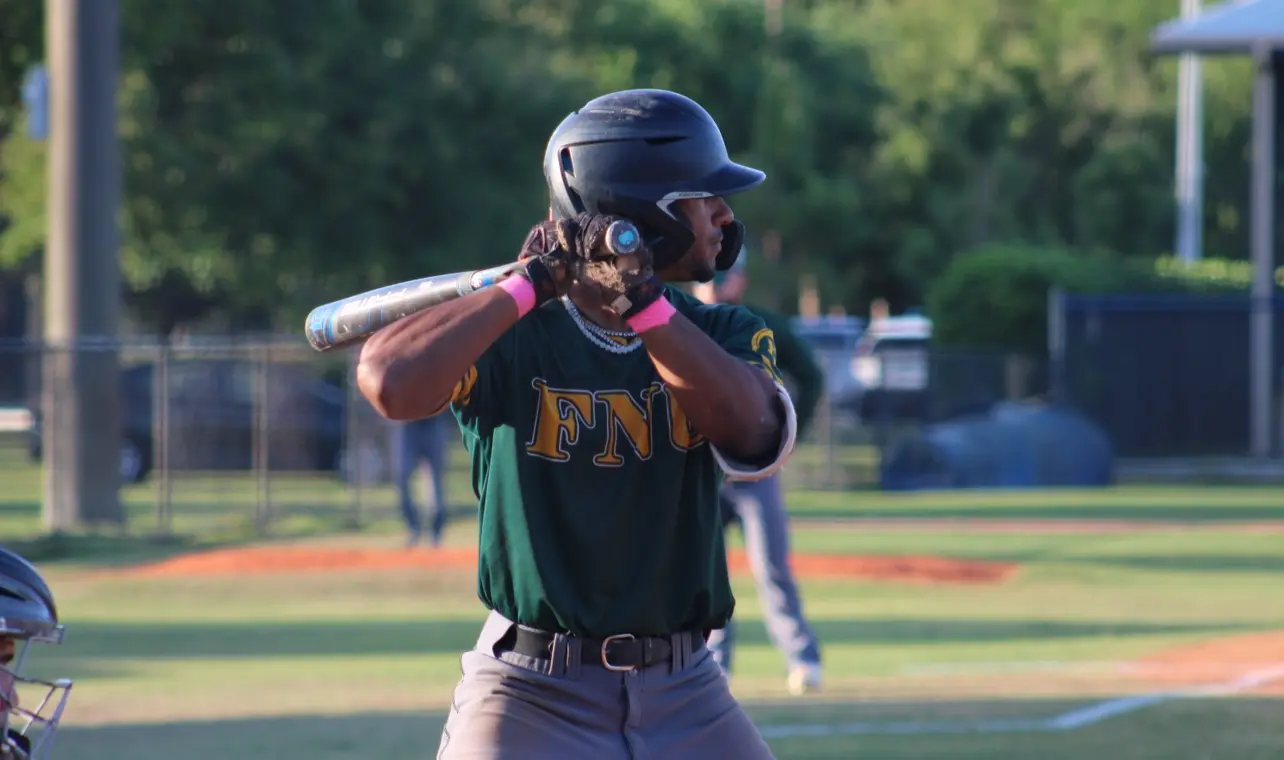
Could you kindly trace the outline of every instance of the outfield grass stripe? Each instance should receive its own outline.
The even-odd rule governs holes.
[[[760,727],[759,732],[765,739],[822,738],[847,735],[898,735],[915,736],[949,734],[990,734],[1032,732],[1044,733],[1065,732],[1084,728],[1149,707],[1177,700],[1213,696],[1232,696],[1284,679],[1284,663],[1273,667],[1252,670],[1228,681],[1174,691],[1158,692],[1101,701],[1048,718],[1036,719],[990,719],[947,721],[887,721],[832,724],[786,724]]]
[[[921,722],[917,721],[897,721],[854,723],[834,725],[812,725],[802,724],[763,727],[759,732],[766,739],[780,739],[814,737],[821,738],[842,735],[906,735],[915,736],[936,734],[1045,732],[1049,730],[1047,720],[1017,719],[998,720]]]
[[[1284,664],[1271,667],[1252,670],[1229,681],[1170,692],[1161,692],[1106,701],[1064,714],[1053,719],[1052,723],[1058,730],[1070,730],[1099,723],[1105,720],[1142,709],[1156,704],[1182,699],[1209,696],[1230,696],[1252,690],[1284,678]]]

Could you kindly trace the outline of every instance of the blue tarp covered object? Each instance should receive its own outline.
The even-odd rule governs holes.
[[[1104,486],[1113,482],[1113,445],[1102,429],[1076,412],[1060,406],[1019,402],[997,404],[986,414],[959,418],[925,427],[920,434],[889,449],[882,460],[881,478],[883,490],[911,490],[977,488],[1025,488],[1055,486]]]

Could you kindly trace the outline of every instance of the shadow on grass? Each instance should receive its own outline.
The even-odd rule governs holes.
[[[861,519],[916,519],[949,520],[981,519],[994,520],[1083,520],[1106,521],[1115,520],[1167,522],[1177,521],[1204,522],[1255,522],[1284,520],[1284,504],[1256,506],[1220,506],[1211,502],[1207,505],[1140,506],[1135,504],[1104,505],[1098,504],[1082,507],[1067,505],[1043,505],[1033,502],[1027,506],[959,506],[927,508],[909,506],[872,508],[862,507],[859,494],[853,493],[851,508],[790,508],[790,518],[798,521],[849,519],[857,525]]]
[[[1284,722],[1277,720],[1284,703],[1276,699],[1191,700],[1160,704],[1077,729],[1057,731],[975,729],[983,720],[1041,720],[1074,707],[1043,699],[932,702],[891,706],[866,703],[818,707],[776,708],[745,703],[779,760],[986,760],[1001,757],[1040,757],[1050,760],[1081,760],[1086,757],[1168,760],[1179,757],[1274,758],[1284,740]],[[386,760],[418,760],[436,755],[445,713],[427,710],[234,719],[93,727],[63,726],[54,751],[60,760],[224,760],[230,757],[320,760],[359,757]],[[960,730],[930,734],[913,727],[940,720],[959,722]],[[841,730],[859,724],[896,728],[881,735],[861,735]],[[809,736],[780,735],[782,727],[813,727]],[[599,760],[627,760],[627,746],[621,741],[620,754]]]
[[[8,518],[24,518],[35,519],[39,517],[40,503],[36,501],[24,500],[0,500],[0,516]]]
[[[239,546],[274,538],[303,538],[333,535],[349,530],[350,526],[340,521],[311,521],[305,526],[292,526],[288,532],[277,531],[264,534],[255,531],[251,519],[239,523],[231,522],[227,526],[197,533],[158,533],[141,531],[125,533],[107,530],[72,533],[68,532],[52,533],[25,539],[5,541],[1,545],[43,566],[71,564],[93,567],[109,567],[159,561],[187,553]]]
[[[55,565],[61,563],[71,563],[106,566],[158,560],[184,553],[226,544],[216,540],[199,540],[195,537],[175,534],[124,534],[102,531],[79,533],[51,533],[24,539],[4,541],[2,545],[36,563],[43,565]]]
[[[129,624],[123,623],[75,622],[75,640],[69,635],[59,654],[62,660],[129,658],[163,659],[276,656],[280,657],[408,655],[438,653],[459,653],[474,647],[485,616],[480,612],[475,620],[380,621],[307,621],[280,623],[248,623],[244,624],[209,622],[186,624],[162,623]]]
[[[483,617],[480,611],[476,620],[355,621],[311,621],[264,623],[113,623],[93,621],[74,622],[75,637],[68,636],[59,657],[80,659],[145,658],[154,659],[280,656],[406,655],[462,652],[474,645]],[[1148,624],[1124,621],[1087,623],[1029,620],[1004,621],[944,619],[940,620],[882,619],[874,620],[816,620],[817,635],[827,643],[880,645],[1028,640],[1065,640],[1078,638],[1144,636],[1175,634],[1220,634],[1256,630],[1249,626],[1201,624]],[[758,619],[746,619],[737,627],[737,640],[741,645],[769,643]]]
[[[98,727],[63,726],[58,735],[54,753],[61,760],[227,760],[233,758],[291,760],[316,760],[366,758],[419,760],[435,756],[446,713],[426,711],[422,713],[404,712],[219,720]]]
[[[1051,560],[1059,563],[1122,567],[1132,569],[1160,571],[1182,571],[1196,573],[1284,573],[1284,536],[1280,536],[1281,553],[1277,555],[1089,555],[1058,556]]]
[[[819,619],[811,621],[817,637],[827,644],[909,645],[933,643],[971,643],[1044,640],[1064,640],[1084,638],[1200,634],[1219,635],[1258,630],[1263,627],[1243,624],[1216,624],[1205,622],[1177,623],[1141,623],[1134,621],[1067,622],[1031,619],[1025,620],[945,619],[894,619],[848,620]],[[770,645],[761,617],[738,620],[736,631],[736,645]]]

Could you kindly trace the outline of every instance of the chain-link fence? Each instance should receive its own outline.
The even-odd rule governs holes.
[[[108,346],[63,346],[25,342],[0,346],[0,374],[5,378],[0,399],[0,475],[14,512],[35,511],[79,472],[108,461],[122,484],[120,495],[131,529],[187,533],[227,530],[298,530],[339,524],[358,525],[392,516],[390,426],[356,392],[351,378],[353,353],[321,355],[299,341],[268,337],[177,342],[134,340]],[[458,478],[452,478],[450,496],[462,502]],[[105,420],[118,432],[109,435],[93,428]],[[455,456],[455,471],[462,474],[464,462]],[[115,403],[110,415],[95,407]]]
[[[393,485],[392,424],[380,417],[357,391],[353,379],[355,352],[318,353],[294,337],[222,338],[169,343],[142,339],[107,345],[70,347],[19,341],[0,346],[0,475],[11,515],[25,515],[37,527],[42,504],[70,486],[77,461],[81,472],[93,462],[113,468],[122,484],[120,497],[131,531],[194,534],[237,531],[293,533],[398,520],[398,497]],[[999,355],[923,353],[917,357],[881,357],[876,382],[857,393],[826,393],[783,478],[786,488],[851,490],[878,487],[882,452],[922,431],[924,423],[981,410],[1001,399],[1029,397],[1043,389],[1043,363]],[[466,453],[458,436],[450,440],[445,494],[453,512],[475,509]],[[430,499],[426,482],[414,485],[421,505]],[[118,430],[112,436],[94,428],[95,420]],[[74,413],[81,417],[80,427],[64,430]],[[102,414],[115,398],[114,416]],[[418,475],[429,479],[427,466]]]
[[[1254,423],[1268,424],[1273,458],[1279,459],[1284,432],[1284,295],[1275,295],[1272,358],[1267,381],[1270,396],[1263,415],[1254,407],[1251,392],[1254,348],[1251,344],[1252,299],[1237,295],[1144,294],[1116,295],[1054,294],[1052,299],[1057,394],[1072,401],[1108,429],[1122,457],[1244,457],[1250,453]]]
[[[985,351],[936,351],[925,346],[870,356],[868,367],[860,367],[861,360],[849,354],[830,362],[828,357],[819,357],[826,367],[827,389],[819,403],[811,429],[801,438],[795,454],[781,478],[786,487],[826,490],[856,490],[880,487],[884,455],[918,438],[928,426],[945,421],[986,414],[996,403],[1041,398],[1047,389],[1047,363],[1044,359]],[[846,365],[862,377],[843,383],[840,376]]]

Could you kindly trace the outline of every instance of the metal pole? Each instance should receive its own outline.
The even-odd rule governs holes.
[[[353,352],[352,359],[348,364],[348,375],[347,386],[348,396],[345,414],[342,455],[340,476],[346,481],[352,501],[349,519],[349,527],[357,530],[361,527],[363,516],[363,493],[358,453],[360,449],[358,433],[361,429],[358,413],[358,404],[364,402],[357,388],[356,373],[356,353]]]
[[[121,435],[119,400],[118,330],[120,309],[117,218],[121,189],[121,173],[116,132],[116,79],[119,69],[120,21],[118,0],[46,0],[46,27],[50,82],[50,135],[47,243],[45,249],[45,336],[51,347],[43,393],[45,502],[44,523],[47,530],[58,531],[96,523],[123,525],[126,519],[119,499]],[[55,392],[65,382],[65,395]]]
[[[1197,54],[1185,53],[1180,56],[1179,72],[1178,111],[1176,129],[1177,136],[1175,185],[1178,220],[1176,240],[1176,252],[1182,261],[1191,262],[1202,258],[1203,168],[1202,128],[1203,124],[1201,59]],[[1201,9],[1201,0],[1181,0],[1181,19],[1190,20],[1198,17]]]
[[[1047,342],[1049,363],[1048,394],[1053,401],[1064,402],[1066,398],[1064,371],[1066,358],[1066,314],[1065,291],[1059,287],[1054,287],[1049,292],[1047,307]]]
[[[156,480],[158,508],[158,534],[173,535],[172,486],[169,455],[170,445],[171,387],[169,376],[171,352],[168,336],[164,336],[160,344],[154,371],[153,385],[155,428],[152,447],[153,463],[153,476]]]
[[[257,487],[256,517],[255,521],[257,534],[262,535],[266,534],[272,518],[271,511],[270,476],[270,430],[269,411],[270,407],[269,394],[269,364],[270,356],[269,349],[265,346],[252,352],[255,357],[253,382],[254,392],[254,432],[252,444]]]
[[[1273,213],[1275,164],[1275,74],[1271,51],[1267,49],[1254,52],[1255,69],[1252,128],[1253,132],[1251,214],[1251,249],[1254,275],[1252,284],[1250,338],[1250,412],[1251,454],[1255,457],[1268,457],[1271,449],[1271,427],[1273,344],[1272,304],[1274,265],[1273,234],[1274,217]]]

